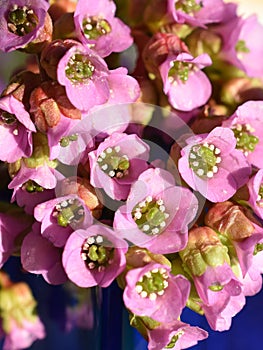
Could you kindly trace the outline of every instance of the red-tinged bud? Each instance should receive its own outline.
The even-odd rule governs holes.
[[[222,265],[226,262],[229,263],[230,261],[228,254],[228,249],[221,242],[216,232],[209,227],[200,227],[194,228],[189,231],[189,235],[187,247],[183,250],[179,252],[179,254],[185,266],[190,273],[195,276],[201,276],[206,270],[208,266],[214,267]]]
[[[34,119],[36,125],[39,131],[44,132],[58,124],[60,120],[61,114],[69,118],[74,119],[81,119],[81,112],[73,106],[67,97],[64,87],[54,81],[47,81],[43,83],[32,92],[30,98],[30,111]]]
[[[235,241],[239,241],[249,237],[252,235],[255,229],[251,221],[247,217],[242,210],[240,206],[234,204],[228,201],[227,202],[217,203],[210,209],[205,217],[205,224],[224,235],[228,236],[229,239]]]
[[[68,39],[69,40],[63,40],[59,39],[53,41],[48,45],[44,49],[41,54],[40,61],[41,66],[46,72],[48,76],[54,80],[57,80],[57,66],[60,60],[68,50],[70,48],[77,43],[76,41]]]
[[[54,30],[53,35],[54,39],[63,39],[76,38],[75,28],[74,19],[73,17],[74,13],[64,13],[54,24]]]
[[[48,11],[53,21],[54,22],[58,20],[62,15],[69,12],[70,13],[74,12],[76,8],[77,2],[78,1],[72,0],[51,0],[50,3],[51,6],[50,7]]]

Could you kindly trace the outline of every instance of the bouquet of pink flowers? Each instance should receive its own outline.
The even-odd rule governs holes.
[[[0,151],[2,187],[11,190],[10,202],[2,201],[0,207],[0,336],[5,337],[3,350],[28,348],[35,340],[45,337],[44,326],[36,312],[36,301],[26,283],[12,283],[5,271],[5,264],[12,255],[19,255],[23,271],[42,276],[47,283],[55,285],[70,283],[81,290],[96,286],[106,288],[116,280],[123,291],[123,302],[130,315],[130,323],[148,340],[148,350],[189,348],[209,336],[205,330],[182,321],[180,317],[185,306],[204,316],[213,330],[224,331],[230,328],[232,319],[245,305],[247,296],[255,295],[262,288],[263,258],[263,122],[263,47],[261,43],[263,28],[255,15],[244,18],[237,13],[237,4],[216,0],[78,0],[6,0],[0,2],[0,49],[5,52],[17,50],[27,54],[24,66],[19,67],[3,90],[0,99]]]

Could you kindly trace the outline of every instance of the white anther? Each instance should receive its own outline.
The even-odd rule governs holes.
[[[96,243],[102,243],[103,241],[103,237],[99,235],[96,237]]]
[[[94,269],[95,268],[95,264],[92,262],[91,261],[88,265],[89,269]]]
[[[16,137],[18,134],[18,129],[14,129],[13,132],[13,133]]]
[[[221,150],[220,149],[216,147],[214,151],[215,155],[217,155],[221,153]]]
[[[240,131],[242,130],[242,125],[240,124],[236,124],[236,128],[239,132]]]
[[[170,215],[168,213],[164,213],[164,215],[165,219],[169,218]]]
[[[88,237],[87,242],[89,243],[87,244],[91,244],[95,243],[95,238],[93,237]]]
[[[106,151],[108,154],[112,153],[112,148],[110,147],[106,149]]]
[[[138,294],[139,294],[143,291],[143,287],[140,285],[136,285],[135,289]]]
[[[204,170],[200,168],[200,169],[197,170],[197,175],[199,176],[203,176],[204,174]]]
[[[106,169],[107,171],[108,165],[107,164],[103,164],[101,167],[101,169],[105,171]]]
[[[149,298],[151,301],[155,301],[157,298],[157,294],[155,293],[151,293],[149,294]]]
[[[101,272],[105,270],[105,267],[103,266],[99,266],[98,269],[99,272]]]
[[[126,155],[124,155],[121,157],[127,160],[129,160],[129,157]]]
[[[146,202],[144,201],[143,201],[139,203],[139,207],[141,208],[146,206]]]
[[[213,151],[215,148],[216,147],[212,144],[210,144],[209,147],[209,149]]]
[[[154,273],[158,273],[159,271],[159,269],[157,268],[155,268],[150,272]]]
[[[163,228],[167,225],[166,224],[164,221],[160,223],[160,227]]]
[[[214,175],[213,171],[208,171],[206,175],[208,178],[212,178]]]
[[[159,229],[158,228],[154,228],[154,230],[153,228],[151,232],[154,234],[158,234],[159,233]]]
[[[142,291],[140,294],[140,295],[142,298],[146,298],[148,294],[147,293],[146,291]]]
[[[164,290],[162,290],[156,293],[160,296],[162,296],[164,294]]]
[[[158,198],[157,203],[159,206],[163,205],[163,200],[161,199],[159,199]]]
[[[101,158],[105,159],[106,155],[105,151],[104,153],[103,151],[100,155]]]
[[[209,145],[206,141],[203,145],[203,146],[208,147],[209,147]]]
[[[147,196],[146,199],[147,202],[151,202],[152,200],[152,196]]]
[[[143,226],[142,229],[144,232],[147,232],[150,228],[151,227],[147,224]]]
[[[140,219],[142,216],[141,212],[137,211],[134,215],[134,216],[136,219]]]
[[[114,177],[115,175],[115,171],[112,170],[108,173],[110,177]]]
[[[218,171],[218,167],[217,166],[213,166],[212,171],[214,172],[212,173],[217,173]]]
[[[152,276],[152,275],[151,271],[147,271],[144,275],[145,276],[148,278],[151,278]]]
[[[81,256],[82,260],[87,260],[87,257],[85,253],[81,253]]]
[[[221,157],[217,157],[216,160],[216,164],[219,164],[221,161],[222,160]]]
[[[166,289],[168,287],[168,283],[165,279],[163,282],[164,289]]]
[[[190,159],[196,159],[196,155],[194,153],[190,153],[190,156],[189,154]]]
[[[160,211],[163,212],[165,211],[165,206],[163,205],[162,204],[159,208]]]
[[[93,28],[93,26],[92,25],[88,23],[88,24],[85,25],[85,29],[90,30],[94,29]]]
[[[119,152],[121,148],[119,147],[121,146],[115,146],[114,149],[117,153]]]
[[[66,201],[62,201],[60,204],[60,206],[64,208],[68,206],[68,202]]]
[[[161,274],[164,274],[168,271],[164,268],[160,268],[159,271]]]
[[[199,162],[197,161],[195,161],[192,163],[194,167],[198,167],[199,166]]]

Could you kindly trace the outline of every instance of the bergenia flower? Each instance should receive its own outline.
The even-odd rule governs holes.
[[[148,340],[149,341],[148,348],[150,350],[162,350],[167,348],[171,348],[175,350],[185,349],[190,347],[196,345],[198,341],[208,338],[208,333],[204,330],[198,327],[194,327],[187,324],[178,320],[173,321],[175,322],[161,324],[161,325],[151,330],[147,330]]]
[[[220,51],[220,57],[245,72],[250,77],[260,77],[263,73],[263,66],[261,58],[263,53],[262,46],[258,44],[260,41],[263,34],[263,27],[256,15],[252,15],[247,18],[243,18],[238,15],[224,25],[216,27],[215,31],[222,36],[222,47]]]
[[[84,230],[78,230],[72,233],[66,243],[63,254],[63,266],[70,280],[80,287],[86,288],[98,285],[102,287],[108,287],[113,281],[124,269],[126,265],[125,253],[128,251],[128,244],[122,239],[117,237],[114,231],[101,224],[91,226]]]
[[[82,111],[89,111],[92,107],[106,103],[112,95],[112,102],[116,101],[114,97],[120,94],[122,103],[127,102],[133,102],[139,97],[139,89],[138,84],[134,78],[127,76],[127,70],[123,68],[111,71],[109,70],[105,61],[92,50],[87,47],[80,45],[75,45],[69,49],[59,62],[57,72],[58,80],[61,85],[65,86],[67,95],[73,105]],[[123,96],[129,100],[123,102]],[[124,89],[128,90],[124,93]],[[119,80],[119,86],[117,83]]]
[[[22,157],[30,157],[33,149],[32,132],[36,132],[36,129],[32,121],[31,121],[29,113],[25,109],[23,103],[19,101],[11,95],[0,98],[0,159],[11,163],[16,161]]]
[[[29,272],[35,274],[39,275],[41,274],[48,283],[56,285],[64,283],[68,280],[62,265],[62,249],[54,246],[51,242],[40,234],[40,223],[36,222],[32,227],[32,231],[28,234],[27,234],[22,243],[21,250],[21,262],[24,269]]]
[[[255,213],[262,219],[263,219],[263,169],[261,169],[257,171],[257,173],[249,180],[248,185],[249,195],[249,199],[248,201],[252,208]]]
[[[233,4],[229,5],[224,3],[223,0],[168,0],[168,13],[171,14],[174,20],[179,23],[186,23],[195,26],[205,27],[205,24],[216,23],[220,22],[225,20],[225,15],[230,16],[229,12],[234,12]]]
[[[245,154],[247,159],[249,163],[259,168],[263,168],[263,160],[262,156],[263,146],[263,126],[262,122],[263,114],[263,101],[249,101],[239,106],[232,116],[223,122],[221,126],[231,128],[233,131],[237,141],[236,148],[240,150]]]
[[[40,204],[35,207],[34,213],[35,219],[41,223],[41,234],[56,246],[59,247],[63,247],[71,233],[79,228],[86,228],[92,224],[92,217],[90,212],[83,200],[76,195],[69,195],[67,196],[59,197]]]
[[[170,273],[170,267],[156,263],[150,263],[143,267],[129,270],[126,275],[126,282],[127,284],[124,290],[123,299],[126,307],[133,313],[139,316],[147,316],[159,322],[168,323],[177,320],[180,315],[183,308],[184,308],[190,292],[190,282],[184,277],[180,275],[175,276]]]
[[[163,91],[168,97],[170,104],[176,109],[184,111],[190,111],[205,104],[208,100],[211,94],[212,89],[211,84],[207,76],[202,70],[203,68],[212,64],[210,57],[206,54],[203,54],[194,58],[191,54],[185,52],[177,54],[169,54],[165,61],[159,67],[161,76],[163,83]],[[198,90],[195,86],[199,86]]]
[[[184,248],[187,242],[187,238],[188,226],[195,217],[198,209],[198,203],[196,198],[190,190],[179,186],[175,186],[175,181],[172,175],[168,171],[157,168],[147,170],[141,174],[136,182],[132,186],[126,204],[122,206],[116,211],[114,219],[114,226],[119,235],[138,246],[146,248],[155,253],[166,254],[176,252]]]
[[[0,2],[0,26],[2,35],[0,37],[0,49],[6,52],[9,52],[24,47],[38,37],[41,28],[44,26],[45,18],[50,4],[44,0],[5,0]]]
[[[227,128],[217,127],[208,134],[197,135],[186,140],[187,146],[183,148],[181,152],[182,156],[179,160],[178,167],[180,174],[190,187],[199,192],[211,202],[222,202],[233,196],[237,189],[247,183],[251,171],[251,167],[247,161],[245,155],[239,150],[235,149],[236,145],[236,139],[233,131]]]
[[[123,51],[133,44],[133,40],[130,34],[130,28],[123,23],[119,18],[115,17],[116,6],[113,0],[103,0],[95,2],[91,0],[79,0],[74,13],[74,22],[79,40],[85,45],[90,46],[102,57],[108,56],[113,52],[119,52]]]
[[[90,178],[90,182],[94,187],[103,188],[105,191],[111,198],[119,200],[126,199],[128,195],[131,185],[138,177],[142,172],[148,168],[147,161],[149,157],[149,146],[144,142],[135,134],[128,135],[124,133],[114,133],[102,142],[96,150],[89,153],[90,167],[91,171]]]

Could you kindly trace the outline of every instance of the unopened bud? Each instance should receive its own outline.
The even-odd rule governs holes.
[[[205,217],[205,224],[224,235],[228,236],[229,239],[235,241],[239,241],[249,237],[252,235],[255,229],[252,223],[243,212],[240,206],[236,205],[229,201],[225,202],[217,203],[210,209]]]
[[[189,233],[189,237],[187,247],[179,253],[180,256],[183,262],[190,271],[194,276],[201,276],[206,270],[208,266],[214,267],[222,265],[226,262],[229,263],[229,259],[227,247],[223,246],[216,232],[208,227],[198,227],[190,230]]]

